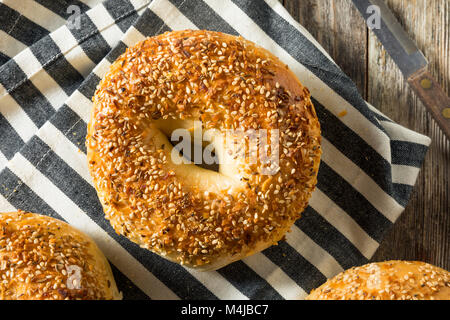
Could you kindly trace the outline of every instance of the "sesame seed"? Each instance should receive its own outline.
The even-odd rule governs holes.
[[[283,87],[285,81],[297,84],[298,80],[289,75],[276,76],[285,66],[277,58],[244,39],[207,31],[176,31],[150,38],[131,48],[116,60],[99,85],[93,99],[94,105],[87,141],[89,169],[104,207],[105,216],[117,232],[134,240],[144,247],[163,256],[170,256],[183,265],[198,266],[210,263],[229,253],[239,253],[245,245],[253,245],[259,241],[275,243],[280,233],[274,232],[298,219],[298,208],[303,208],[314,189],[320,156],[320,127],[307,91],[299,84],[289,92]],[[152,137],[159,131],[157,123],[174,120],[185,123],[186,119],[201,120],[204,128],[219,130],[223,134],[228,130],[244,130],[277,129],[280,133],[280,163],[251,163],[252,153],[250,144],[241,145],[249,139],[237,139],[236,148],[227,149],[223,154],[229,154],[232,164],[243,175],[228,189],[212,188],[200,182],[194,187],[179,174],[179,170],[170,171],[171,146],[156,145]],[[263,179],[262,168],[275,168],[272,180]],[[246,234],[251,235],[251,244],[247,243]],[[273,150],[265,146],[263,152],[269,153]],[[222,176],[224,182],[231,177]]]

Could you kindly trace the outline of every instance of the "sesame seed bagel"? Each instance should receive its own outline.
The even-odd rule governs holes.
[[[397,261],[388,261],[386,262],[372,263],[357,267],[352,268],[341,273],[329,280],[324,284],[311,292],[307,299],[312,300],[436,300],[450,300],[450,272],[423,262]]]
[[[49,217],[22,211],[7,213],[0,213],[0,300],[71,300],[116,299],[120,298],[108,261],[96,245],[88,236],[65,223],[59,220]]]
[[[140,245],[172,261],[201,270],[214,270],[271,246],[281,239],[304,209],[315,187],[320,158],[320,126],[308,91],[284,63],[266,50],[245,39],[217,32],[185,30],[166,33],[145,40],[128,49],[114,62],[96,90],[86,141],[89,168],[106,216],[116,231]],[[218,172],[206,169],[191,163],[178,163],[172,158],[175,150],[167,137],[176,129],[184,129],[195,136],[195,125],[198,121],[202,130],[209,131],[209,139],[219,160]],[[267,161],[256,156],[255,150],[241,132],[268,131],[266,141],[276,141],[258,154],[278,152],[278,156]],[[265,145],[259,137],[258,146]]]

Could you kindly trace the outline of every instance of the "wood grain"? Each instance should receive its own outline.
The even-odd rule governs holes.
[[[396,65],[383,48],[374,34],[367,29],[364,22],[350,0],[283,0],[283,4],[293,17],[309,31],[329,53],[340,67],[350,76],[357,85],[363,97],[392,119],[406,127],[431,137],[432,143],[428,152],[410,201],[405,211],[385,238],[372,260],[377,261],[396,259],[425,261],[450,270],[450,211],[449,192],[450,170],[450,144],[421,102],[409,86]],[[450,79],[450,29],[449,24],[450,0],[385,0],[398,19],[429,61],[429,70],[448,96]]]
[[[449,143],[421,102],[413,92],[392,60],[385,52],[373,33],[369,31],[369,83],[368,100],[395,121],[407,127],[431,137],[432,142],[410,201],[405,211],[376,254],[374,259],[379,260],[393,258],[426,261],[450,270],[450,243],[449,180],[450,147]],[[449,51],[449,24],[448,20],[449,0],[388,0],[388,4],[398,19],[429,61],[429,70],[448,95],[450,70]]]
[[[349,0],[285,0],[284,5],[291,15],[311,33],[338,64],[344,72],[350,76],[357,86],[361,94],[366,98],[367,86],[367,39],[368,33],[363,19]]]

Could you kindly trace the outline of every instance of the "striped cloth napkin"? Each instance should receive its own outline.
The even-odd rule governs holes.
[[[45,214],[62,219],[89,234],[98,244],[112,264],[116,279],[125,299],[292,299],[305,297],[309,291],[344,269],[365,263],[374,253],[385,234],[399,216],[407,203],[430,140],[393,122],[362,99],[355,86],[307,31],[292,18],[278,1],[222,0],[94,0],[55,1],[51,0],[7,1],[0,2],[0,48],[2,65],[0,71],[0,212],[21,209]],[[126,48],[147,37],[167,31],[181,29],[209,29],[242,36],[270,50],[289,66],[311,93],[322,128],[323,155],[316,189],[307,208],[284,241],[262,252],[213,272],[197,272],[169,262],[116,234],[105,219],[87,168],[84,140],[95,88],[109,66]],[[67,5],[79,6],[79,29],[64,21],[74,16],[67,15]],[[58,17],[50,23],[50,17]]]

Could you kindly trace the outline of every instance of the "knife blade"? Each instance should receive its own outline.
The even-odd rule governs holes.
[[[368,10],[370,6],[376,6],[379,10],[379,25],[371,29],[397,65],[409,84],[424,104],[446,136],[450,139],[450,100],[438,83],[427,70],[428,61],[410,38],[383,0],[351,0],[367,22],[375,12],[372,10]]]

